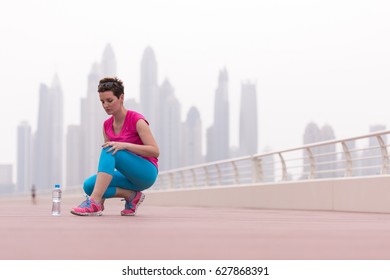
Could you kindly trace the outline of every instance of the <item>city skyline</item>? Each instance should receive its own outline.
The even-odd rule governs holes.
[[[50,87],[44,84],[40,85],[40,106],[38,111],[39,123],[37,131],[32,134],[30,125],[26,122],[22,122],[18,128],[18,138],[17,187],[18,191],[28,190],[28,186],[32,183],[40,189],[51,186],[56,183],[62,184],[64,178],[67,185],[81,184],[83,180],[95,172],[96,164],[101,144],[101,125],[108,116],[102,113],[100,101],[96,98],[96,85],[100,78],[107,76],[115,76],[117,62],[111,46],[107,45],[103,51],[101,63],[94,63],[88,75],[88,82],[89,88],[86,97],[81,98],[81,108],[82,114],[78,125],[71,125],[67,126],[61,138],[61,132],[63,128],[63,94],[59,77],[55,75]],[[259,153],[257,144],[257,94],[256,85],[248,82],[242,84],[240,108],[240,146],[229,146],[229,141],[223,141],[229,133],[230,126],[229,119],[229,108],[237,104],[230,105],[228,95],[229,74],[226,68],[219,71],[218,86],[216,90],[214,100],[215,108],[213,125],[202,131],[202,119],[196,107],[192,107],[187,114],[187,120],[181,120],[180,115],[181,108],[180,101],[175,97],[174,88],[166,78],[160,86],[157,82],[157,73],[158,61],[152,48],[146,47],[141,62],[141,68],[144,72],[141,76],[141,88],[139,100],[145,100],[139,105],[135,100],[126,98],[126,103],[136,108],[127,107],[127,109],[145,108],[145,104],[153,105],[149,110],[147,119],[154,119],[155,136],[159,143],[161,152],[166,155],[160,159],[160,170],[164,170],[239,156],[251,155]],[[333,129],[330,125],[325,125],[320,129],[316,123],[310,122],[306,126],[302,144],[306,144],[336,139]],[[206,154],[202,153],[201,145],[196,148],[192,138],[197,139],[201,142],[204,133],[206,137]],[[335,150],[312,151],[317,154],[335,152]],[[33,156],[33,163],[29,168],[25,161]],[[387,128],[383,126],[377,127],[371,126],[370,131]],[[19,173],[32,174],[31,178],[25,178]],[[159,101],[151,104],[147,99],[153,99]],[[158,110],[157,104],[168,110]],[[192,161],[184,160],[185,156],[191,157]],[[332,159],[323,158],[325,162]],[[329,168],[324,165],[323,170]],[[62,168],[63,163],[67,168]]]
[[[50,84],[53,76],[57,72],[63,86],[64,98],[64,126],[76,124],[80,117],[80,99],[87,91],[86,75],[94,61],[98,60],[105,45],[110,42],[118,60],[118,76],[125,81],[128,97],[138,99],[139,87],[139,62],[145,47],[150,46],[156,51],[159,62],[159,85],[167,77],[175,89],[175,93],[182,103],[182,121],[191,106],[197,107],[203,121],[203,128],[209,127],[212,122],[213,95],[217,87],[218,70],[227,67],[229,74],[229,98],[232,104],[239,104],[241,84],[247,80],[256,82],[258,92],[259,128],[259,150],[270,145],[274,150],[300,145],[306,124],[312,120],[321,126],[328,124],[334,128],[337,139],[367,133],[370,125],[383,124],[390,128],[387,105],[387,96],[390,90],[389,75],[390,56],[388,52],[390,42],[386,32],[390,27],[389,4],[382,1],[373,1],[369,3],[350,1],[330,1],[323,3],[304,1],[269,3],[245,1],[185,1],[181,3],[166,1],[147,1],[135,4],[113,1],[110,5],[117,7],[118,13],[114,20],[106,20],[106,8],[102,1],[96,1],[93,5],[86,3],[51,1],[23,1],[6,3],[0,29],[3,35],[11,39],[4,42],[0,54],[2,62],[0,68],[7,104],[0,113],[1,129],[9,133],[2,146],[0,164],[13,164],[15,176],[16,160],[16,127],[26,119],[34,132],[37,127],[38,92],[40,83]],[[232,107],[231,116],[231,143],[238,147],[238,106]],[[85,21],[86,14],[90,20]]]
[[[185,166],[188,161],[184,160],[182,155],[188,154],[199,159],[189,164],[197,164],[240,156],[261,153],[258,149],[257,134],[258,124],[257,111],[257,95],[256,84],[246,81],[241,84],[240,117],[239,126],[240,140],[237,146],[230,145],[230,141],[223,141],[224,145],[220,145],[222,139],[226,139],[231,129],[229,119],[232,106],[229,102],[229,81],[227,68],[219,69],[218,85],[215,92],[214,101],[214,119],[213,124],[202,131],[202,119],[196,107],[190,107],[187,116],[193,110],[197,111],[200,127],[197,131],[198,135],[191,134],[206,144],[206,149],[196,149],[199,155],[189,152],[182,143],[190,137],[183,137],[181,130],[186,123],[181,117],[181,102],[176,98],[174,88],[166,77],[160,86],[157,77],[158,62],[154,51],[149,45],[144,51],[141,61],[141,86],[138,99],[140,103],[133,98],[126,98],[127,109],[138,110],[154,121],[155,136],[159,143],[161,151],[167,151],[164,158],[160,159],[160,166],[162,171]],[[86,97],[81,97],[80,101],[81,117],[77,125],[71,124],[66,126],[63,121],[62,89],[59,77],[55,73],[50,87],[44,84],[40,85],[39,93],[38,126],[36,131],[32,131],[29,122],[22,121],[18,127],[18,134],[20,129],[29,130],[33,141],[30,148],[32,154],[24,157],[36,158],[30,170],[31,175],[30,179],[25,179],[19,174],[19,170],[25,173],[26,167],[20,167],[23,163],[17,161],[15,167],[11,165],[11,169],[17,174],[10,174],[17,178],[16,185],[19,192],[22,188],[21,184],[25,184],[24,191],[32,183],[40,188],[44,185],[51,186],[55,183],[76,184],[81,184],[83,179],[94,173],[101,143],[101,124],[108,117],[101,109],[101,105],[96,95],[96,86],[100,78],[107,76],[117,76],[117,63],[115,54],[110,44],[107,44],[102,53],[102,59],[100,63],[94,63],[88,75],[88,88]],[[302,144],[306,144],[336,139],[332,126],[326,123],[320,130],[315,122],[311,122],[306,125],[303,135]],[[64,151],[66,160],[58,160],[65,156],[51,151],[56,151],[61,146],[64,141],[64,148],[58,150]],[[51,144],[43,139],[49,139],[51,134],[58,140]],[[53,134],[53,127],[59,127],[63,132],[62,139],[59,134],[59,130]],[[165,106],[169,110],[162,110],[156,115],[159,110],[157,106]],[[40,169],[42,160],[47,165],[45,169]],[[25,142],[26,135],[22,133],[23,137],[17,142]],[[83,147],[82,149],[74,149],[72,145]],[[312,151],[316,153],[325,153],[330,151]],[[375,130],[375,126],[370,126],[370,132]],[[376,127],[386,128],[383,124]],[[52,145],[58,146],[46,150]],[[307,139],[307,132],[311,135]],[[173,146],[179,148],[171,150]],[[218,133],[209,133],[214,130]],[[61,165],[67,166],[64,170]],[[267,146],[264,150],[271,149]],[[251,127],[251,121],[255,126]],[[17,153],[19,159],[19,147]],[[53,172],[47,172],[50,168]],[[47,178],[42,181],[41,177]],[[146,103],[150,108],[145,107]],[[55,158],[58,162],[54,163]]]
[[[96,96],[96,86],[102,77],[116,76],[117,60],[112,48],[109,44],[104,48],[101,62],[93,64],[88,75],[88,89],[86,97],[81,98],[81,117],[78,125],[68,125],[64,132],[63,111],[63,93],[59,77],[55,75],[50,87],[42,83],[39,92],[38,129],[33,133],[29,124],[24,121],[18,128],[18,146],[17,179],[18,191],[27,191],[32,183],[39,189],[45,189],[55,184],[75,185],[80,184],[88,177],[95,173],[102,142],[101,126],[105,119],[109,117],[104,114],[99,100]],[[200,164],[205,162],[234,157],[236,152],[226,139],[229,133],[229,122],[228,75],[226,68],[220,71],[217,88],[214,101],[215,105],[214,124],[207,129],[214,132],[206,135],[207,149],[207,154],[202,154],[202,139],[204,134],[202,130],[202,119],[196,107],[192,107],[188,112],[186,121],[181,120],[181,108],[180,101],[176,98],[173,87],[166,78],[160,86],[157,81],[157,73],[158,63],[154,50],[150,47],[146,47],[141,62],[141,86],[139,104],[134,100],[125,97],[125,103],[136,108],[125,107],[130,110],[142,109],[140,111],[151,124],[151,128],[159,145],[161,156],[159,162],[159,169],[163,171],[192,164]],[[247,155],[257,152],[257,121],[256,86],[248,83],[242,86],[241,99],[240,130],[246,131],[243,135],[246,139],[245,143],[240,143],[238,155]],[[246,149],[248,145],[250,150]]]

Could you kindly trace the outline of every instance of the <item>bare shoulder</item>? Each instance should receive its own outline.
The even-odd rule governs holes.
[[[139,119],[136,124],[137,127],[137,131],[139,129],[149,129],[149,126],[147,122],[143,119]]]

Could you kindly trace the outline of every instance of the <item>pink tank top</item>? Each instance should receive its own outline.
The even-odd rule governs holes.
[[[149,124],[144,117],[144,116],[134,111],[128,110],[121,130],[119,134],[115,134],[113,127],[114,116],[112,116],[104,122],[104,130],[107,136],[110,141],[125,142],[143,145],[143,143],[136,129],[136,125],[138,120],[142,119],[148,124]],[[154,157],[148,157],[140,156],[148,160],[152,163],[158,168],[158,159]]]

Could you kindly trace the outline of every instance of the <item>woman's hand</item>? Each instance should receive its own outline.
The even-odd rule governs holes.
[[[126,150],[126,147],[127,143],[121,142],[107,141],[109,142],[105,142],[102,146],[103,148],[112,147],[108,149],[107,152],[108,153],[112,151],[113,151],[112,154],[113,156],[117,151],[122,150]]]

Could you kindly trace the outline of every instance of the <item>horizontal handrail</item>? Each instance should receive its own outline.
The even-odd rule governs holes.
[[[190,188],[206,186],[217,186],[286,181],[340,177],[362,176],[384,174],[389,174],[389,155],[387,149],[386,137],[390,134],[390,130],[385,130],[354,137],[324,141],[281,150],[211,162],[164,171],[159,173],[154,189]],[[354,142],[355,144],[349,151],[348,144]],[[372,144],[364,143],[367,139]],[[356,147],[360,143],[363,147]]]

